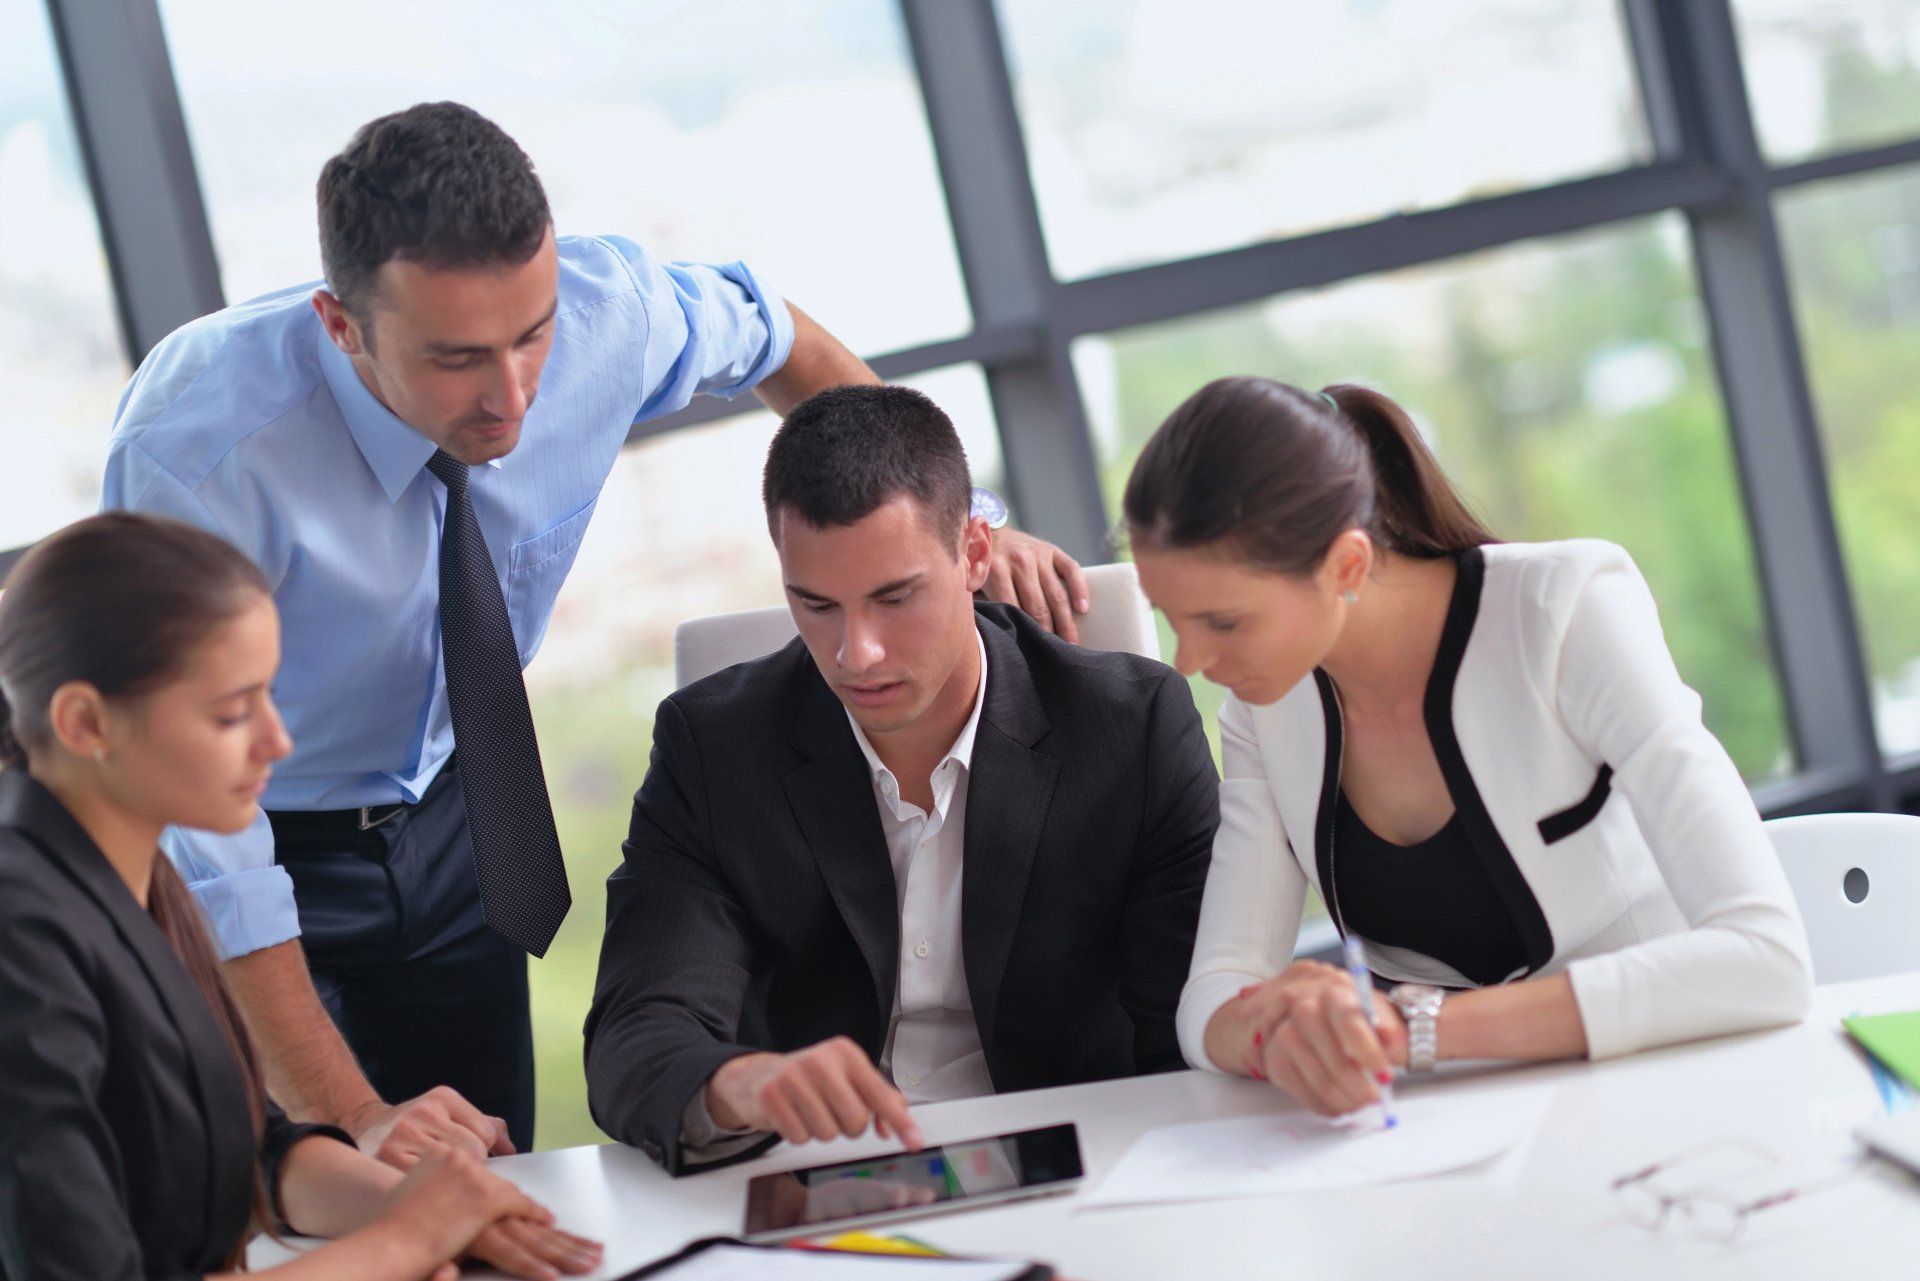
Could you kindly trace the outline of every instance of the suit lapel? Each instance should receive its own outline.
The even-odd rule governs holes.
[[[970,765],[962,880],[962,926],[964,965],[977,1028],[991,1065],[998,1001],[1033,864],[1059,772],[1060,761],[1032,748],[1048,732],[1048,722],[1025,658],[1011,634],[991,621],[983,619],[980,624],[988,655],[986,699]]]
[[[183,1042],[207,1138],[204,1157],[208,1192],[203,1239],[215,1243],[234,1240],[244,1230],[257,1147],[239,1064],[208,1003],[169,942],[89,836],[53,794],[19,770],[0,771],[0,825],[22,830],[105,915],[148,979]]]
[[[806,760],[783,777],[783,787],[802,834],[872,975],[882,1044],[891,1015],[897,977],[899,940],[899,908],[892,867],[867,767],[840,703],[825,686],[809,658],[801,678],[804,691],[791,734],[791,743]],[[867,1047],[877,1057],[881,1043]]]

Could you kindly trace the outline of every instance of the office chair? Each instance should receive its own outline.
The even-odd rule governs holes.
[[[1920,816],[1877,813],[1830,813],[1775,819],[1764,825],[1784,866],[1808,931],[1816,982],[1827,983],[1920,970]]]

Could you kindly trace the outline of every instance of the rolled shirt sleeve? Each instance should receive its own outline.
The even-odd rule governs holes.
[[[730,264],[660,263],[629,239],[609,236],[601,239],[621,257],[646,308],[647,332],[642,356],[647,394],[635,417],[639,421],[682,408],[696,393],[732,398],[750,390],[785,364],[794,340],[793,318],[782,296],[739,261]]]
[[[248,828],[232,836],[176,827],[163,832],[162,847],[198,900],[226,960],[297,938],[300,932],[292,881],[286,871],[275,863],[273,835],[265,812],[260,812]]]
[[[161,845],[195,895],[227,960],[298,937],[299,929],[291,878],[274,860],[274,842],[266,814],[260,811],[246,830],[230,835],[173,827],[163,833]],[[196,494],[136,445],[122,440],[113,446],[103,478],[103,509],[134,509],[178,518],[231,541],[233,535]],[[243,546],[259,563],[258,553]]]

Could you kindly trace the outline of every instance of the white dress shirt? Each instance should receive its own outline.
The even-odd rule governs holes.
[[[965,825],[971,757],[983,706],[987,677],[987,654],[976,630],[981,665],[979,686],[969,719],[931,776],[934,807],[931,814],[902,798],[897,778],[881,761],[858,724],[848,719],[868,766],[893,869],[901,923],[899,972],[888,1039],[879,1064],[912,1104],[990,1094],[992,1090],[964,971],[962,943],[962,881]]]

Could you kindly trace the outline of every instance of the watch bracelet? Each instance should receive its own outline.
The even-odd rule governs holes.
[[[1437,1011],[1423,1011],[1407,1019],[1408,1041],[1408,1071],[1417,1073],[1431,1071],[1437,1061]]]

